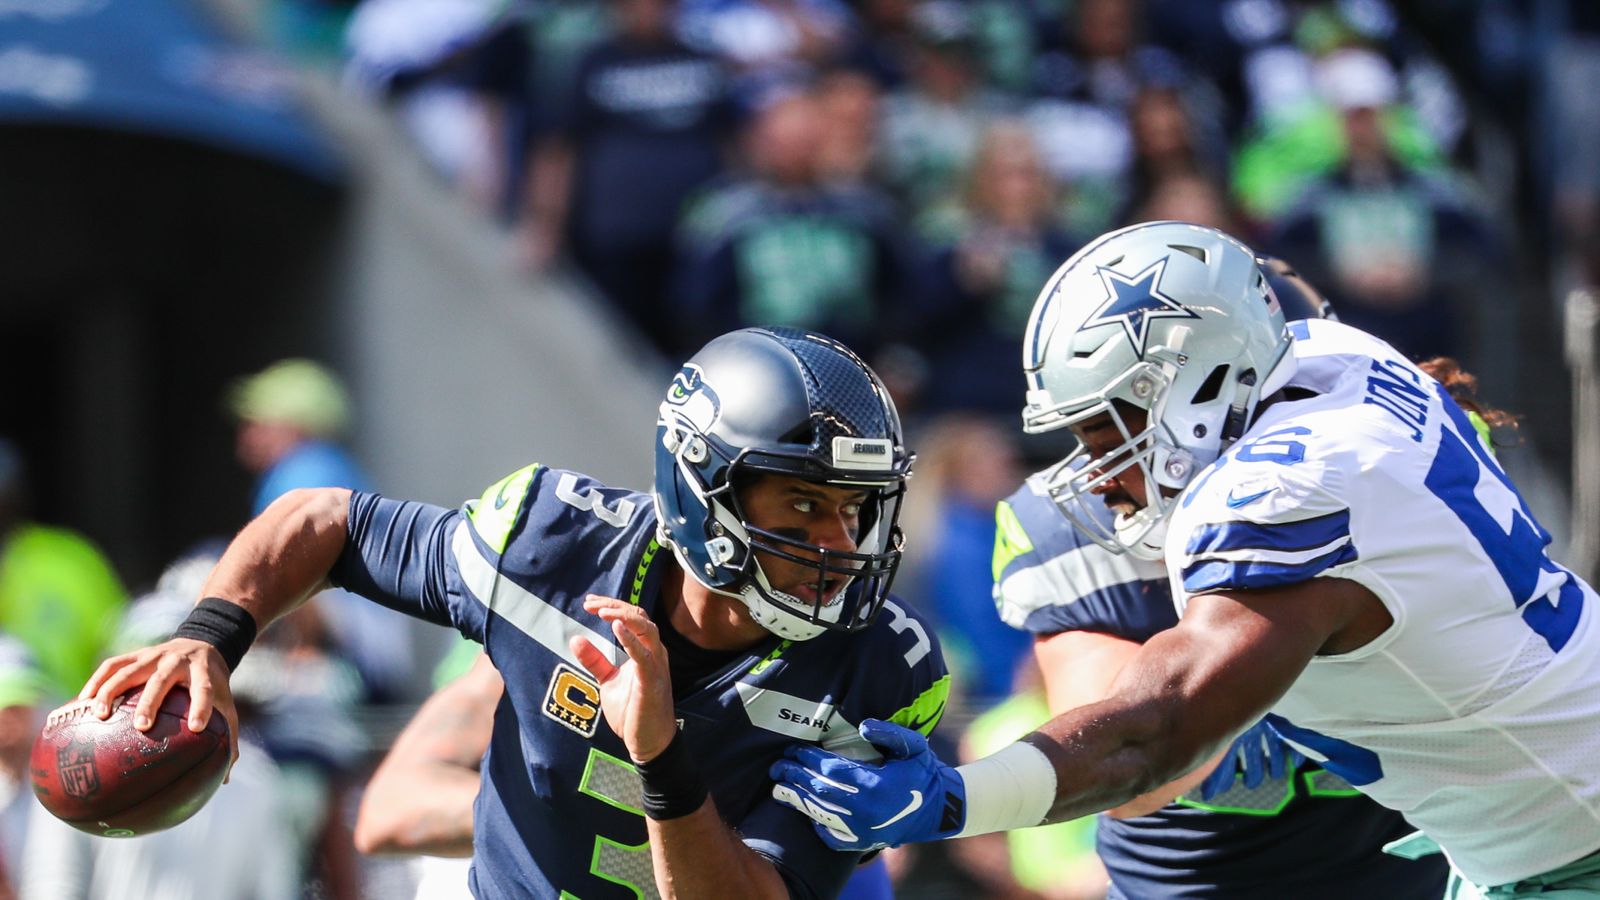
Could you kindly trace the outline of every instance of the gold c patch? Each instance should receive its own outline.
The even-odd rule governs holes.
[[[597,684],[590,678],[565,663],[560,663],[555,670],[543,705],[544,714],[588,739],[595,734],[600,720],[600,693]]]

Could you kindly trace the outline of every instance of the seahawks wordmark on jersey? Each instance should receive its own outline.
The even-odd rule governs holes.
[[[1463,875],[1480,884],[1508,884],[1582,858],[1600,846],[1600,635],[1594,623],[1595,592],[1544,554],[1549,539],[1462,412],[1439,385],[1378,339],[1337,323],[1310,320],[1291,325],[1300,369],[1289,385],[1315,393],[1311,398],[1273,404],[1233,447],[1197,477],[1174,511],[1165,556],[1175,596],[1278,586],[1326,576],[1354,580],[1375,593],[1394,619],[1383,634],[1355,652],[1315,658],[1273,711],[1273,723],[1286,738],[1386,806],[1398,810],[1440,844]]]
[[[654,612],[662,570],[671,557],[655,542],[656,514],[650,495],[610,488],[575,473],[530,465],[493,486],[459,511],[357,493],[350,504],[350,541],[333,574],[340,585],[416,616],[449,626],[482,643],[506,681],[474,811],[473,891],[480,898],[563,898],[632,900],[657,896],[640,802],[641,785],[622,742],[603,721],[596,682],[569,652],[568,638],[583,635],[617,662],[625,657],[607,625],[582,607],[588,594],[620,598]],[[771,639],[736,655],[675,703],[684,739],[709,782],[718,811],[752,849],[772,860],[797,896],[833,896],[854,868],[858,856],[831,851],[817,838],[809,820],[771,800],[767,768],[791,743],[808,742],[857,758],[874,753],[856,734],[856,724],[871,716],[928,732],[941,715],[950,682],[930,627],[905,605],[891,599],[872,628],[854,635],[830,632],[806,642]]]

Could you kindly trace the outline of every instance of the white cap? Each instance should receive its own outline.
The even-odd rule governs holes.
[[[1342,111],[1364,108],[1383,108],[1393,103],[1399,98],[1399,83],[1393,68],[1385,57],[1370,50],[1350,48],[1337,51],[1319,61],[1315,73],[1315,81],[1320,94],[1329,104]]]

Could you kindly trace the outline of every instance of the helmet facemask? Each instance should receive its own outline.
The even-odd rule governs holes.
[[[742,600],[757,623],[785,640],[808,640],[828,631],[854,632],[867,628],[881,611],[901,559],[904,537],[897,523],[905,488],[905,475],[830,470],[800,455],[744,450],[720,467],[709,486],[703,474],[707,456],[718,451],[681,422],[676,424],[676,464],[683,483],[708,510],[704,568],[695,570],[676,541],[669,541],[689,574],[714,592]],[[865,490],[867,496],[862,505],[855,552],[827,548],[752,524],[738,496],[740,487],[761,475],[796,477],[819,484]],[[812,600],[776,588],[761,564],[759,553],[812,571]]]
[[[1114,553],[1127,553],[1145,559],[1161,558],[1165,521],[1175,497],[1196,471],[1193,452],[1180,446],[1163,421],[1162,415],[1173,381],[1161,365],[1146,362],[1131,367],[1123,376],[1090,399],[1043,409],[1031,407],[1025,414],[1025,430],[1032,434],[1072,427],[1105,414],[1118,432],[1121,443],[1096,457],[1081,439],[1073,452],[1042,474],[1045,492],[1065,518],[1095,543]],[[1144,487],[1143,506],[1131,513],[1118,513],[1110,526],[1092,510],[1104,501],[1094,492],[1137,467]],[[1136,431],[1125,412],[1135,409],[1149,409],[1144,427]]]

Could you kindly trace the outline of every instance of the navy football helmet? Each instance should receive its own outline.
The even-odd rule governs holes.
[[[746,328],[712,340],[680,369],[659,409],[654,486],[659,541],[672,549],[686,572],[708,589],[743,600],[757,623],[782,638],[806,641],[828,630],[853,631],[867,627],[881,609],[901,557],[903,538],[897,521],[913,456],[906,450],[897,410],[881,381],[860,358],[841,343],[819,334],[793,329]],[[756,527],[743,512],[735,487],[758,474],[774,474],[866,490],[868,497],[860,512],[855,552],[832,550]],[[756,550],[815,571],[815,600],[808,601],[773,588],[756,557]],[[845,589],[826,596],[824,584],[842,577],[850,580]]]
[[[1280,258],[1271,256],[1259,256],[1257,262],[1277,299],[1287,321],[1314,319],[1339,320],[1330,302],[1286,261]]]

